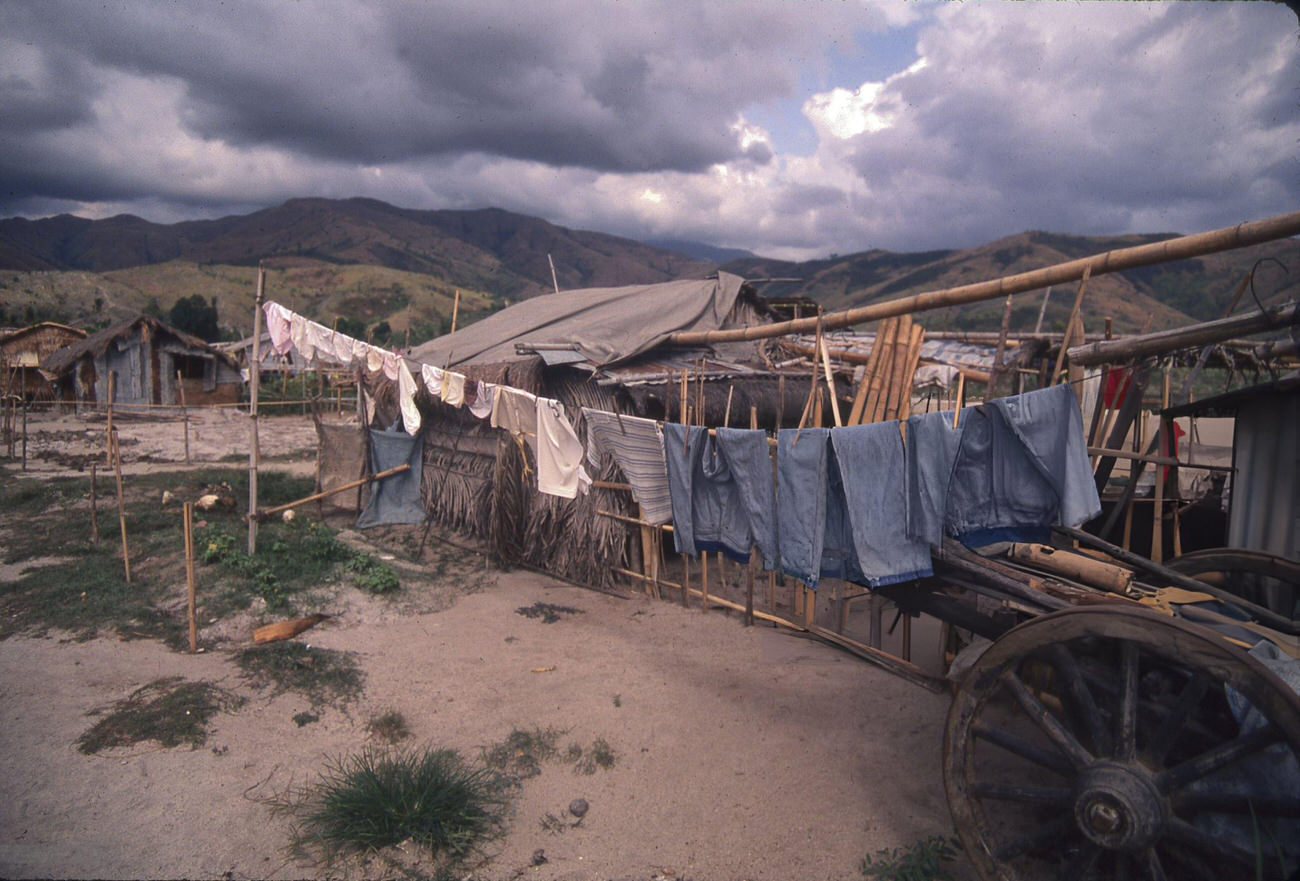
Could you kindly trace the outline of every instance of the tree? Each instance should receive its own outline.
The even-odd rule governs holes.
[[[183,297],[176,301],[168,315],[168,323],[180,330],[195,335],[208,342],[214,342],[220,339],[216,298],[212,297],[210,305],[199,293],[187,298]]]

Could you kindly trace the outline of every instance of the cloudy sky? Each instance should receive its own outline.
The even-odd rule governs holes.
[[[631,236],[686,238],[795,259],[881,247],[900,250],[974,245],[1029,228],[1089,234],[1137,231],[1194,232],[1300,208],[1300,34],[1296,14],[1277,3],[948,3],[763,0],[501,0],[234,2],[79,2],[0,0],[0,216],[136,214],[158,222],[245,212],[298,196],[369,196],[412,208],[501,207],[572,226]]]

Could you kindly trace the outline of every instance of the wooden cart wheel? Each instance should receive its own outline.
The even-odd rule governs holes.
[[[949,713],[945,737],[945,784],[951,813],[968,856],[984,880],[1290,878],[1300,864],[1300,698],[1261,663],[1210,631],[1147,610],[1096,606],[1065,610],[1026,621],[999,638],[965,676]],[[1230,703],[1243,697],[1258,712],[1239,723]]]

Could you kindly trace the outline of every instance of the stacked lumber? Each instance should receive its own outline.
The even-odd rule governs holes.
[[[909,314],[883,320],[878,328],[873,345],[846,424],[853,425],[908,418],[910,414],[913,377],[919,361],[925,329],[913,320]]]

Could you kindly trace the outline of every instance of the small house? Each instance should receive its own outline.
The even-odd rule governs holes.
[[[55,398],[54,386],[38,371],[41,361],[61,348],[87,338],[85,331],[53,322],[43,322],[28,327],[0,332],[0,396],[19,396],[29,402],[50,401]]]
[[[153,405],[181,403],[182,387],[186,404],[238,403],[243,382],[236,360],[216,350],[205,341],[144,314],[134,319],[112,325],[51,354],[41,362],[41,371],[53,379],[62,400],[99,407],[108,402],[110,372],[116,375],[114,404]]]

